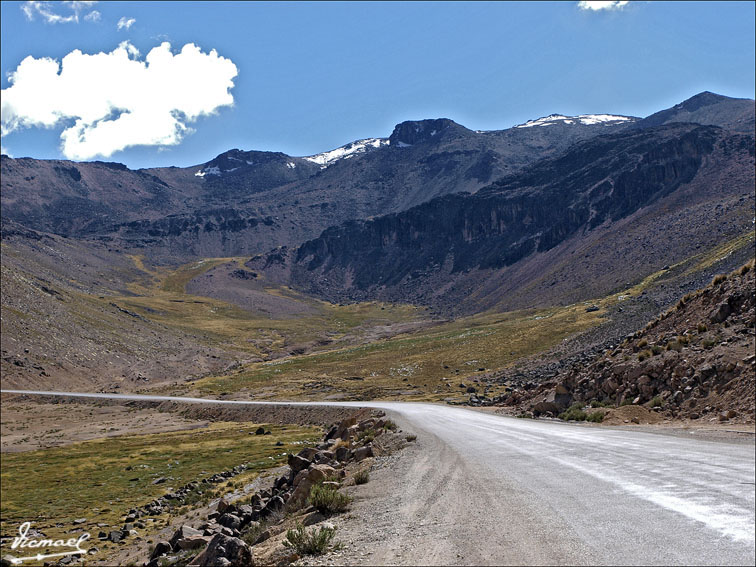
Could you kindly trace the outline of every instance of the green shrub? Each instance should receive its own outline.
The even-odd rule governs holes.
[[[591,409],[592,408],[612,407],[614,405],[611,401],[607,400],[603,401],[593,400],[590,405],[591,405]]]
[[[583,404],[578,402],[572,405],[565,411],[559,414],[558,417],[559,419],[567,421],[585,421],[589,415],[583,410]]]
[[[707,349],[711,349],[712,348],[716,345],[717,341],[708,339],[703,340],[703,347]]]
[[[329,515],[343,512],[347,510],[353,499],[347,495],[340,493],[336,488],[323,486],[322,483],[312,486],[309,497],[310,504],[324,514]]]
[[[682,350],[683,345],[677,341],[675,340],[674,340],[667,343],[666,348],[667,351],[673,350],[679,352]]]
[[[663,401],[661,397],[657,395],[650,402],[650,406],[651,408],[662,407],[663,405]]]
[[[697,326],[697,329],[699,333],[702,333],[707,331],[708,330],[707,326],[703,323],[699,323]]]
[[[395,431],[398,429],[397,425],[394,421],[389,419],[388,421],[387,419],[383,427],[388,430]]]
[[[357,436],[357,442],[368,443],[372,442],[375,438],[375,432],[372,428],[364,431],[359,432]]]
[[[607,412],[599,411],[598,412],[594,412],[588,415],[586,419],[587,422],[601,423],[603,420]]]
[[[412,434],[406,436],[406,441],[411,442],[416,441],[417,437],[417,435]]]
[[[368,469],[363,469],[354,474],[354,478],[355,484],[358,485],[366,484],[369,480],[370,475]]]
[[[662,347],[658,345],[655,345],[651,347],[651,351],[653,355],[658,355],[662,353],[663,351]]]
[[[294,529],[289,529],[286,534],[286,540],[282,543],[285,547],[293,549],[300,555],[320,555],[328,551],[335,534],[335,528],[326,526],[318,528],[314,528],[308,531],[302,524],[297,523]]]
[[[240,538],[246,543],[251,546],[253,546],[262,533],[268,528],[269,522],[265,520],[255,523],[254,521],[249,528],[242,532]]]

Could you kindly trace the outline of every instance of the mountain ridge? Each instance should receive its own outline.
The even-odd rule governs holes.
[[[2,157],[2,217],[45,232],[98,241],[116,249],[146,255],[162,263],[180,262],[198,256],[254,255],[281,245],[294,246],[318,236],[323,230],[350,220],[370,218],[400,212],[447,194],[474,193],[498,179],[521,172],[539,160],[557,156],[576,143],[604,134],[647,127],[654,122],[687,121],[697,118],[741,127],[749,111],[753,116],[753,102],[704,93],[645,119],[607,115],[582,115],[590,124],[577,123],[582,118],[553,115],[503,130],[473,131],[447,118],[406,121],[396,125],[389,138],[366,138],[314,156],[295,157],[279,152],[229,150],[200,165],[184,168],[171,167],[133,170],[115,162],[74,162]]]
[[[692,197],[707,203],[736,199],[731,215],[742,215],[736,226],[726,225],[731,238],[748,228],[747,212],[753,201],[747,193],[752,174],[754,150],[753,138],[710,126],[674,124],[598,137],[578,144],[559,158],[542,160],[522,173],[503,178],[473,194],[446,195],[405,211],[369,220],[355,220],[327,230],[293,250],[277,251],[249,262],[254,269],[267,270],[304,291],[336,302],[374,299],[415,302],[439,307],[466,304],[468,312],[494,305],[498,299],[495,294],[481,305],[468,300],[477,287],[468,280],[482,279],[530,258],[537,258],[575,238],[586,238],[592,231],[620,224],[624,220],[668,197],[698,177],[716,186],[717,194],[701,180],[691,186]],[[691,251],[685,240],[701,226],[721,224],[716,208],[704,205],[693,227],[685,227],[686,203],[678,201],[665,203],[681,216],[677,222],[679,234],[667,235],[674,249]],[[683,258],[663,253],[656,262],[672,263]],[[592,290],[600,294],[610,291],[610,286]],[[645,229],[656,234],[660,232],[651,223]],[[731,185],[718,178],[728,172]],[[624,268],[611,264],[620,274]],[[689,222],[695,218],[690,208]]]

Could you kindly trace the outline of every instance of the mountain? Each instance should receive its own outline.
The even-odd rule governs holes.
[[[249,265],[311,294],[337,302],[371,299],[417,303],[456,313],[471,313],[494,307],[509,309],[582,300],[635,284],[639,278],[753,229],[754,138],[715,127],[680,123],[652,128],[625,130],[580,142],[558,158],[544,159],[520,173],[507,176],[473,194],[445,195],[403,212],[366,220],[356,220],[331,228],[295,249],[282,249],[253,259]]]
[[[362,139],[313,156],[293,157],[282,153],[230,150],[199,166],[131,170],[118,163],[0,158],[2,215],[2,382],[18,386],[131,389],[178,380],[183,383],[241,362],[331,348],[328,344],[380,338],[439,324],[438,317],[570,304],[636,289],[595,334],[560,343],[556,359],[603,345],[712,279],[712,270],[729,269],[752,258],[754,206],[754,132],[737,132],[744,106],[720,96],[709,104],[682,103],[688,110],[667,115],[668,125],[614,115],[548,115],[502,131],[474,131],[445,118],[398,123],[389,137]],[[376,299],[415,305],[336,306],[316,299],[340,303]],[[693,119],[717,122],[709,126],[684,121]],[[358,331],[349,326],[364,317]]]
[[[349,220],[402,211],[441,195],[465,191],[474,192],[495,179],[520,170],[539,159],[565,150],[572,143],[628,126],[635,118],[619,117],[612,120],[563,120],[499,131],[475,132],[447,119],[409,121],[397,125],[389,137],[360,140],[321,154],[300,158],[274,152],[230,150],[203,164],[188,168],[157,168],[134,171],[115,163],[2,158],[2,217],[41,231],[72,237],[93,239],[107,243],[114,249],[130,250],[166,262],[198,256],[222,256],[258,253],[279,245],[293,245],[318,235],[325,228]]]
[[[753,134],[756,127],[754,117],[754,100],[732,98],[705,91],[694,96],[668,109],[655,113],[644,119],[637,122],[634,126],[640,128],[650,127],[677,122],[696,123],[704,125],[715,125],[733,131],[749,134]]]
[[[206,345],[193,329],[180,329],[162,324],[137,313],[123,304],[119,297],[135,297],[134,286],[150,286],[149,277],[127,256],[113,252],[95,244],[31,230],[10,221],[4,221],[2,228],[2,323],[0,363],[3,387],[114,391],[122,387],[130,390],[153,383],[218,371],[232,363],[233,356],[219,347]]]

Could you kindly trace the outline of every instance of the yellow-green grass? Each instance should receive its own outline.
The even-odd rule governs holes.
[[[398,305],[370,302],[347,305],[337,305],[311,298],[287,287],[264,282],[264,276],[258,285],[261,292],[290,300],[301,307],[301,314],[297,316],[284,314],[272,318],[268,313],[245,309],[226,301],[184,293],[186,283],[206,271],[223,263],[234,262],[243,267],[244,258],[210,258],[174,269],[163,268],[147,269],[139,258],[132,257],[137,268],[152,277],[152,284],[148,286],[136,283],[129,287],[136,296],[110,296],[101,301],[113,302],[150,320],[196,335],[208,344],[244,352],[264,359],[284,348],[299,345],[308,345],[308,350],[321,350],[324,346],[349,334],[351,342],[359,342],[369,329],[377,325],[389,325],[417,320],[423,311],[411,305]]]
[[[200,393],[217,395],[221,393],[245,391],[252,395],[274,396],[283,399],[322,398],[335,395],[351,399],[387,399],[400,396],[404,399],[440,399],[459,394],[458,380],[504,367],[523,357],[541,352],[556,345],[565,338],[602,322],[603,311],[587,312],[584,304],[566,307],[482,315],[461,319],[431,329],[346,348],[246,365],[230,374],[202,379],[194,383]]]
[[[751,230],[718,246],[696,257],[698,262],[685,273],[690,273],[703,270],[708,268],[744,247],[749,246],[753,251],[754,240],[756,236],[756,231]]]
[[[3,537],[15,535],[21,522],[31,521],[33,526],[52,538],[67,537],[74,519],[86,518],[86,523],[78,527],[91,534],[98,549],[107,550],[112,544],[96,541],[98,532],[122,528],[124,515],[130,508],[141,506],[166,493],[168,487],[175,488],[247,462],[250,472],[230,481],[251,480],[253,473],[284,464],[287,451],[297,451],[302,444],[314,442],[319,438],[319,431],[312,427],[270,425],[271,435],[251,435],[259,425],[250,423],[216,422],[205,428],[157,434],[120,436],[77,443],[63,447],[19,453],[7,453],[2,455],[1,490],[2,533]],[[170,478],[166,483],[152,485],[152,481],[161,477]],[[111,527],[98,527],[96,523],[105,523]],[[284,446],[275,446],[279,440]],[[216,489],[222,485],[209,485]],[[150,535],[139,530],[142,536]]]
[[[639,295],[644,291],[654,286],[670,274],[678,273],[678,269],[688,266],[684,273],[685,276],[707,269],[725,259],[733,253],[747,246],[753,246],[754,239],[756,232],[751,230],[702,253],[689,257],[672,265],[667,269],[659,270],[650,274],[637,284],[627,289],[609,296],[596,303],[604,307],[608,307],[619,301]]]
[[[211,258],[201,260],[185,265],[173,270],[164,277],[161,282],[161,289],[167,292],[184,293],[186,285],[194,278],[219,265],[236,260],[233,258]]]

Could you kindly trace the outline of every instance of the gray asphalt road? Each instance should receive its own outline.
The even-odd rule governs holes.
[[[754,445],[707,441],[644,432],[508,418],[455,407],[397,402],[348,402],[322,404],[381,408],[395,413],[401,424],[419,434],[418,442],[391,477],[373,485],[370,505],[377,522],[387,522],[391,533],[376,528],[380,543],[367,563],[493,564],[754,564],[755,468]],[[151,396],[6,391],[2,392],[225,404],[254,403]]]

